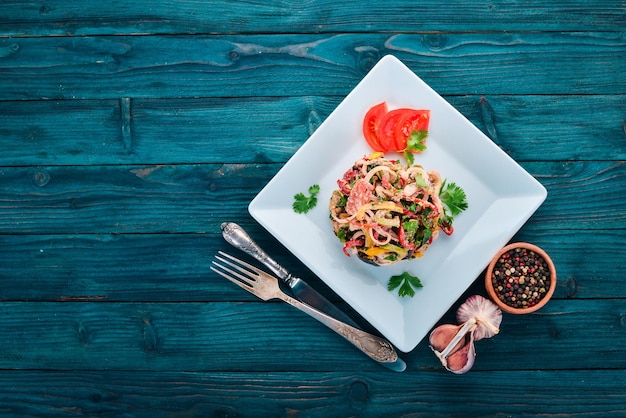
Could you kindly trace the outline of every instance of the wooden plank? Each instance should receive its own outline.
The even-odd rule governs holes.
[[[543,96],[499,96],[483,95],[466,97],[447,97],[445,98],[513,158],[518,161],[626,160],[626,151],[622,144],[626,134],[622,109],[626,108],[626,95],[598,96]]]
[[[38,101],[0,101],[0,138],[4,150],[0,155],[0,166],[80,165],[273,162],[286,162],[341,101],[342,97],[307,97],[249,98],[126,99]],[[626,149],[621,145],[624,137],[622,109],[626,106],[626,95],[558,96],[445,96],[460,112],[518,161],[565,160],[626,160]],[[254,147],[241,147],[241,141],[254,143]],[[122,108],[128,108],[127,117],[123,117]],[[582,119],[581,112],[590,115]]]
[[[426,370],[415,374],[331,372],[286,373],[266,372],[219,373],[135,372],[79,372],[67,371],[53,372],[3,370],[0,374],[0,390],[3,394],[3,411],[18,416],[147,416],[155,418],[175,416],[260,416],[273,417],[293,415],[312,417],[347,416],[371,417],[425,415],[431,417],[465,416],[469,410],[479,411],[484,416],[546,415],[576,417],[599,416],[617,416],[625,414],[626,394],[622,389],[626,384],[626,375],[623,370],[588,370],[476,372],[461,376]]]
[[[114,163],[120,159],[127,158],[131,151],[124,146],[122,133],[121,100],[83,100],[0,102],[0,137],[3,147],[0,165],[39,165],[48,163],[53,164],[66,164],[72,161],[78,165],[98,163]]]
[[[0,352],[0,369],[81,370],[221,371],[386,371],[383,367],[372,361],[330,330],[304,314],[281,302],[259,302],[162,303],[40,302],[0,302],[0,337],[3,342]],[[623,299],[587,300],[553,300],[537,313],[526,315],[505,315],[498,335],[492,339],[476,342],[477,357],[473,370],[541,370],[622,369],[626,368],[626,358],[621,351],[610,347],[619,347],[626,343],[624,304]],[[425,370],[443,370],[441,365],[426,343],[422,343],[413,352],[401,354],[410,373]],[[288,355],[277,357],[277,347],[288,344]],[[446,323],[452,320],[450,311],[440,323]],[[597,341],[611,341],[608,348]]]
[[[234,162],[285,162],[302,144],[339,102],[339,98],[297,97],[293,98],[215,98],[160,100],[129,100],[126,104],[120,99],[95,100],[21,101],[0,102],[0,138],[4,150],[0,155],[0,166],[30,165],[157,164]],[[124,121],[122,107],[128,107],[130,112]],[[254,145],[242,146],[242,141]],[[124,136],[124,125],[129,126]],[[34,151],[25,153],[26,148]]]
[[[151,234],[25,235],[0,235],[0,300],[9,301],[187,301],[255,301],[254,297],[216,276],[209,269],[210,260],[219,249],[246,258],[246,256],[227,245],[217,231],[204,234]],[[549,252],[557,268],[558,284],[554,297],[560,299],[626,298],[626,284],[623,279],[623,262],[626,258],[626,248],[615,243],[626,242],[626,230],[620,229],[603,231],[591,230],[556,230],[543,227],[543,223],[530,223],[513,239],[535,243]],[[300,276],[332,301],[340,300],[327,286],[257,224],[249,220],[237,219],[262,247],[289,270]],[[469,292],[485,294],[481,275]]]
[[[225,1],[173,3],[165,0],[152,1],[149,8],[139,0],[127,0],[123,7],[107,2],[92,2],[76,4],[59,0],[49,0],[42,4],[21,0],[3,1],[0,10],[1,36],[117,34],[178,33],[280,32],[285,33],[391,31],[497,31],[534,30],[557,31],[580,30],[623,30],[623,2],[578,0],[549,2],[543,1],[513,2],[498,0],[485,4],[459,0],[448,1],[443,8],[441,2],[431,1],[414,2],[407,0],[395,1],[391,4],[372,1],[345,0],[339,3],[285,1],[277,2],[272,0],[243,3],[236,3]]]
[[[203,164],[196,165],[117,166],[97,166],[9,167],[0,169],[0,233],[7,234],[139,233],[190,233],[216,231],[224,220],[248,219],[247,205],[280,168],[280,164]],[[533,217],[532,222],[549,229],[595,230],[622,229],[626,218],[626,164],[622,161],[557,161],[553,162],[523,162],[523,166],[548,188],[548,198]],[[572,205],[579,200],[585,204]]]
[[[626,223],[626,201],[623,197],[626,187],[626,162],[622,161],[601,163],[597,165],[570,161],[557,162],[550,163],[523,163],[521,164],[538,178],[548,190],[548,197],[544,203],[533,216],[533,222],[548,228],[564,228],[573,230],[590,229],[601,231],[613,228],[623,228]],[[595,202],[587,204],[588,200]]]
[[[225,242],[217,231],[205,234],[101,234],[44,236],[36,235],[20,235],[0,236],[1,259],[0,266],[0,300],[43,301],[216,301],[222,300],[253,301],[257,299],[208,270],[212,259],[219,249],[248,259],[245,255],[236,251]],[[265,231],[257,224],[253,224],[238,222],[278,261],[291,271],[305,273],[306,269]],[[332,299],[338,300],[319,279],[312,276],[307,281]]]
[[[624,38],[622,32],[572,33],[454,33],[425,36],[421,34],[385,34],[202,36],[193,37],[173,36],[67,37],[32,38],[0,38],[0,50],[6,51],[0,61],[4,87],[0,92],[0,100],[123,98],[285,96],[331,95],[344,96],[357,84],[379,58],[386,54],[395,54],[439,93],[446,95],[487,94],[624,94],[626,67]]]
[[[0,232],[5,233],[24,233],[43,234],[51,232],[65,233],[94,232],[118,233],[129,232],[143,233],[152,232],[196,232],[215,231],[225,219],[239,219],[248,217],[247,207],[251,196],[255,196],[280,167],[274,164],[211,164],[205,165],[109,166],[71,166],[9,168],[1,169],[0,188],[2,195],[0,210],[8,216],[0,221]]]

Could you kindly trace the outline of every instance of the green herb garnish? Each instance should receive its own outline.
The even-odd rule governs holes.
[[[429,185],[427,181],[420,175],[421,176],[416,176],[415,180],[415,184],[420,187],[428,187]]]
[[[463,189],[454,183],[447,184],[445,179],[442,184],[440,194],[439,196],[443,205],[445,218],[446,221],[451,224],[454,217],[468,208],[467,198]]]
[[[337,232],[337,236],[341,242],[347,242],[348,238],[347,237],[347,228],[340,228]]]
[[[399,287],[398,294],[401,298],[407,296],[412,297],[416,294],[414,288],[419,288],[423,287],[423,286],[419,278],[408,273],[405,272],[400,275],[396,275],[391,277],[388,283],[387,289],[390,291],[394,290]]]
[[[317,205],[317,194],[319,193],[320,189],[319,185],[316,184],[308,188],[309,197],[302,193],[299,193],[294,196],[294,201],[292,205],[293,209],[296,213],[306,213]]]
[[[428,131],[424,130],[420,130],[418,131],[413,131],[407,140],[407,145],[404,151],[404,155],[407,160],[409,166],[413,165],[414,161],[414,152],[422,152],[427,149],[425,142],[428,135]]]

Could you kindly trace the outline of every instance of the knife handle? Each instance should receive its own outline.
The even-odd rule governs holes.
[[[345,339],[372,359],[393,370],[400,372],[405,370],[406,365],[398,356],[393,346],[386,340],[349,325],[333,318],[318,310],[292,297],[281,292],[277,296],[281,299],[317,320],[340,335]]]
[[[246,232],[242,227],[235,223],[231,222],[225,222],[221,224],[222,234],[225,240],[234,247],[248,254],[256,259],[263,264],[282,280],[289,285],[291,281],[295,279],[287,270],[274,260],[264,251],[260,247]]]

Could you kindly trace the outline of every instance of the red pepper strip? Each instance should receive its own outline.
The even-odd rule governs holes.
[[[346,242],[343,247],[343,251],[345,255],[349,257],[351,256],[348,250],[353,247],[357,246],[361,246],[364,244],[363,240],[357,239],[353,240],[351,240]]]
[[[438,210],[436,206],[432,203],[428,201],[426,201],[422,199],[414,199],[413,202],[423,207],[425,207],[431,209],[432,213],[427,218],[432,219],[438,216]]]
[[[401,224],[398,234],[399,241],[402,247],[408,250],[414,250],[417,248],[416,247],[415,243],[411,243],[407,242],[405,234],[404,229]]]
[[[447,235],[451,235],[454,231],[454,230],[453,226],[449,223],[445,221],[441,221],[440,226],[441,224],[442,231]]]
[[[411,211],[408,209],[404,208],[403,213],[403,215],[407,216],[409,218],[414,219],[418,219],[419,217],[415,212]]]
[[[379,225],[376,223],[368,223],[352,219],[352,220],[349,221],[350,224],[360,228],[369,229],[374,228]]]

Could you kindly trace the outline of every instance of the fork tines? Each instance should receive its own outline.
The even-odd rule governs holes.
[[[233,276],[245,283],[257,280],[254,278],[259,276],[258,269],[251,265],[228,254],[221,251],[217,251],[222,257],[218,255],[214,258],[225,264],[221,264],[215,261],[212,261],[213,266],[210,267],[213,271],[232,281],[233,281]],[[227,265],[235,269],[234,270],[226,266]],[[225,274],[228,273],[232,276]],[[239,274],[244,273],[245,275]]]

